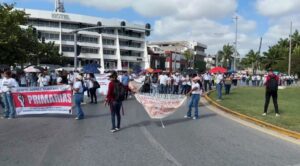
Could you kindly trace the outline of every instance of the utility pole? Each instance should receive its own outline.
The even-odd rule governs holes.
[[[289,77],[291,74],[291,59],[292,45],[292,23],[291,21],[290,28],[290,34],[289,39],[290,37],[289,50],[289,57],[288,72]]]
[[[238,26],[238,18],[239,20],[238,16],[236,16],[232,19],[235,19],[236,27],[235,31],[236,29],[235,34],[235,48],[234,59],[234,63],[233,70],[236,71],[236,65],[237,51],[237,40]]]

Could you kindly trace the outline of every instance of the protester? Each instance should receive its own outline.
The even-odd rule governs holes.
[[[223,73],[222,75],[219,71],[216,77],[216,86],[218,98],[217,101],[221,101],[222,99],[222,93],[223,79]]]
[[[88,92],[89,92],[91,100],[90,102],[91,104],[93,103],[97,104],[97,97],[96,92],[99,87],[99,85],[95,78],[94,74],[92,73],[90,73],[87,81]]]
[[[224,81],[225,89],[225,93],[227,96],[230,92],[231,87],[232,83],[232,76],[231,76],[228,74],[225,79]]]
[[[26,87],[27,86],[27,82],[26,78],[25,73],[22,73],[20,76],[20,84],[19,82],[20,86],[21,87]]]
[[[2,98],[4,105],[4,114],[2,118],[4,119],[5,118],[11,119],[15,118],[16,113],[15,110],[13,102],[13,100],[11,92],[11,88],[19,86],[17,82],[13,77],[12,79],[12,75],[11,71],[5,71],[4,74],[4,78],[2,79],[1,88]]]
[[[201,79],[198,77],[194,77],[192,80],[192,84],[191,89],[188,93],[187,95],[191,94],[192,95],[191,98],[189,105],[189,109],[188,110],[187,115],[185,115],[185,118],[192,118],[191,111],[192,111],[192,107],[196,108],[195,109],[195,111],[193,119],[196,120],[194,119],[199,119],[198,108],[198,106],[200,98],[201,91],[201,87],[198,81]]]
[[[125,88],[125,99],[127,99],[128,98],[129,88],[128,86],[130,79],[127,72],[125,72],[123,76],[121,81],[122,83]]]
[[[122,101],[124,100],[125,96],[125,91],[124,87],[121,82],[116,78],[118,78],[118,74],[116,72],[112,72],[110,76],[109,75],[110,81],[110,82],[108,86],[108,91],[106,99],[106,103],[108,104],[110,108],[111,114],[112,127],[110,131],[113,133],[120,130],[121,117],[120,113],[122,105]],[[115,121],[115,117],[117,117],[117,126],[115,122]]]
[[[166,94],[167,92],[167,82],[168,78],[165,73],[161,74],[159,77],[160,91],[161,94]]]
[[[77,113],[77,117],[74,119],[79,120],[84,119],[84,113],[81,107],[81,103],[83,100],[83,92],[84,92],[82,80],[83,79],[81,75],[77,75],[72,89],[73,89],[74,96],[75,108]]]
[[[266,82],[264,83],[266,87],[265,97],[265,101],[263,117],[267,115],[268,105],[269,107],[270,98],[272,97],[275,110],[276,116],[279,116],[278,103],[277,101],[278,97],[278,88],[279,80],[278,76],[274,74],[272,70],[270,70],[266,79]]]
[[[154,73],[151,78],[151,93],[155,93],[153,94],[159,93],[158,86],[158,77],[157,73]]]
[[[179,81],[180,83],[179,73],[175,73],[175,75],[173,77],[173,89],[172,87],[173,91],[173,94],[179,94]]]

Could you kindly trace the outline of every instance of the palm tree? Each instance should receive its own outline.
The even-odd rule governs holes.
[[[230,68],[232,63],[233,58],[232,56],[234,52],[234,47],[232,45],[226,44],[228,45],[224,45],[222,50],[219,50],[217,54],[218,56],[218,61],[221,62],[222,62],[222,67],[225,67]]]
[[[259,52],[253,52],[255,51],[251,49],[248,53],[247,55],[246,53],[246,57],[245,59],[247,60],[244,60],[244,63],[246,63],[246,65],[251,66],[253,71],[253,74],[256,74],[256,72],[260,65],[262,59],[261,58]]]
[[[287,48],[283,48],[278,46],[272,46],[274,47],[269,47],[269,48],[268,52],[263,52],[264,56],[262,61],[266,69],[272,68],[274,65],[278,64],[278,62],[284,59],[284,55],[286,55],[286,53],[288,50]]]

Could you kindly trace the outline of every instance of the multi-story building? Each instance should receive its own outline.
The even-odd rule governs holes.
[[[208,55],[208,56],[204,58],[204,60],[206,63],[206,68],[208,69],[212,69],[210,68],[216,67],[217,59],[216,61],[216,56]]]
[[[78,58],[78,65],[79,67],[92,62],[98,63],[101,67],[102,72],[108,69],[112,69],[125,70],[133,67],[137,65],[143,68],[149,68],[149,61],[145,39],[146,37],[145,25],[130,23],[126,22],[124,27],[124,20],[112,19],[106,19],[75,14],[65,13],[57,11],[55,12],[39,10],[24,9],[29,16],[28,21],[28,25],[31,25],[39,31],[46,42],[53,41],[55,42],[63,56],[68,57],[68,63],[73,66],[74,62],[74,36],[73,31],[80,28],[94,27],[100,24],[106,28],[98,29],[92,29],[79,31],[77,37],[77,44],[81,46],[81,52]]]
[[[206,50],[207,46],[201,43],[192,41],[167,41],[165,42],[150,42],[148,46],[149,46],[154,54],[150,56],[152,61],[153,56],[154,58],[158,55],[162,56],[162,52],[165,57],[166,57],[165,66],[164,68],[170,71],[175,70],[179,70],[185,67],[185,59],[183,55],[185,51],[190,51],[193,55],[193,62],[202,61],[203,63],[205,56],[206,58],[205,48]]]

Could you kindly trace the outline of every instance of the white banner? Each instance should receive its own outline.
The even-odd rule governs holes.
[[[108,74],[110,73],[106,74],[95,75],[97,83],[98,82],[100,86],[99,90],[98,88],[98,93],[99,93],[104,96],[106,96],[108,91],[108,85],[110,81],[108,76],[111,74]]]
[[[181,95],[161,94],[142,94],[136,93],[135,96],[138,102],[142,104],[150,117],[150,118],[155,119],[161,119],[169,116],[177,111],[179,107],[181,107],[185,102],[187,98],[186,96]]]

